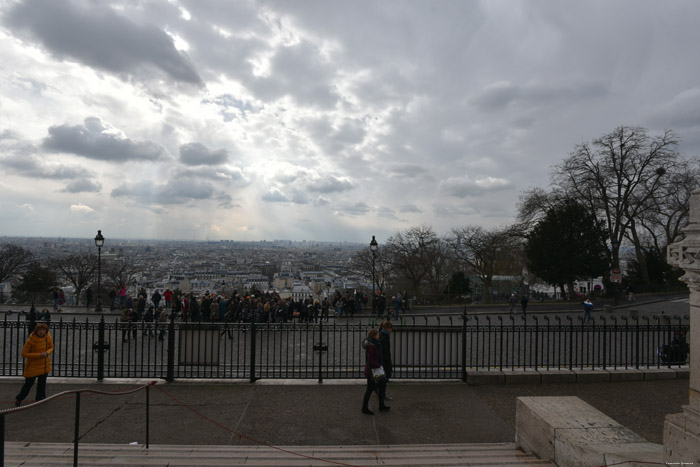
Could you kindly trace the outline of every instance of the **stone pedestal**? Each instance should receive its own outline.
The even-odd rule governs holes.
[[[683,412],[679,414],[673,414],[666,417],[664,428],[664,461],[668,463],[693,463],[700,466],[700,190],[695,190],[692,195],[690,203],[690,223],[684,231],[686,238],[681,242],[669,245],[668,250],[668,262],[683,269],[685,273],[681,280],[688,284],[690,291],[690,333],[687,337],[690,347],[690,371],[689,404],[683,407]]]

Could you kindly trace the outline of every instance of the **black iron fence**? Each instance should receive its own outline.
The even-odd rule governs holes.
[[[72,378],[161,378],[169,381],[188,378],[221,379],[340,379],[363,378],[364,358],[362,342],[372,323],[358,320],[336,320],[329,323],[183,323],[172,320],[168,323],[125,323],[117,321],[60,321],[49,323],[55,347],[52,376]],[[469,371],[532,369],[641,368],[685,365],[688,358],[688,344],[685,339],[689,328],[689,316],[598,317],[587,324],[578,317],[552,315],[530,316],[527,321],[512,315],[474,316],[458,315],[409,316],[400,323],[395,323],[391,337],[394,379],[464,379]],[[23,369],[22,347],[28,335],[27,322],[6,317],[0,324],[0,376],[21,376]]]

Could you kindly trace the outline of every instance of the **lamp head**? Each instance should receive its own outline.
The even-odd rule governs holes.
[[[101,229],[100,231],[99,229],[97,235],[94,240],[95,241],[95,245],[99,248],[101,248],[104,244],[105,239],[104,238],[101,233]]]

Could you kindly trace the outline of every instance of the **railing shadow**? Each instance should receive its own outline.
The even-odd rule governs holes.
[[[74,426],[74,451],[73,466],[78,466],[80,416],[81,398],[81,393],[89,393],[112,396],[119,396],[131,394],[145,389],[146,393],[146,448],[149,449],[150,427],[150,387],[156,384],[156,380],[150,382],[129,390],[115,392],[103,391],[92,389],[83,389],[64,391],[50,396],[42,400],[29,404],[8,409],[0,410],[0,467],[4,467],[5,449],[5,416],[34,409],[48,403],[53,400],[72,394],[76,395]]]

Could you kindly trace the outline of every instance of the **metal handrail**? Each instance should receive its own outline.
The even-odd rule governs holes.
[[[149,449],[150,422],[150,387],[158,383],[156,381],[152,381],[141,386],[129,390],[119,391],[102,391],[94,389],[81,389],[64,391],[50,396],[42,400],[22,406],[5,409],[0,410],[0,467],[4,467],[5,447],[5,416],[27,410],[30,410],[45,404],[52,400],[57,399],[70,394],[76,394],[76,401],[74,431],[74,454],[73,465],[77,467],[78,463],[79,439],[80,395],[84,392],[96,394],[113,396],[126,395],[134,393],[144,389],[146,390],[146,448]]]

